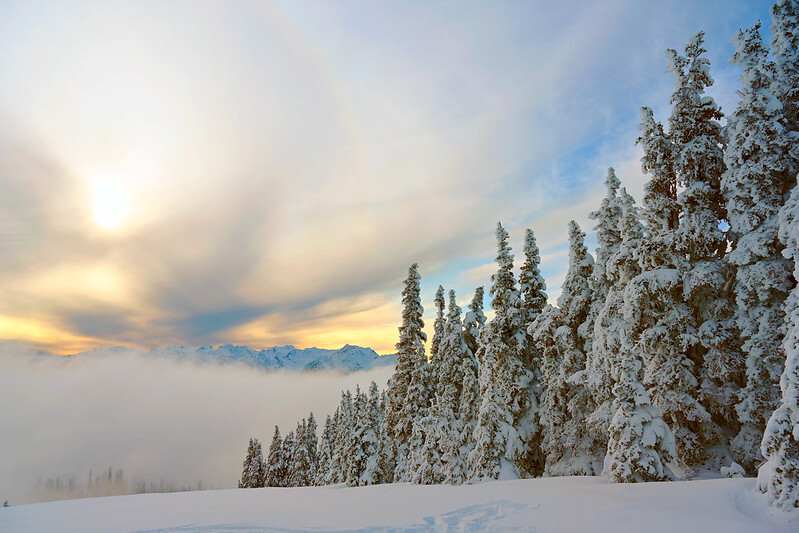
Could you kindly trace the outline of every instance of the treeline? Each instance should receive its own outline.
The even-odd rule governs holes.
[[[122,468],[114,470],[111,466],[107,471],[94,472],[90,470],[85,478],[85,483],[75,475],[50,477],[45,480],[39,478],[35,484],[36,491],[50,499],[67,499],[111,496],[133,494],[183,492],[206,489],[201,480],[195,485],[180,484],[162,478],[157,481],[130,479],[126,477]]]
[[[759,24],[736,33],[731,61],[742,69],[739,105],[723,127],[721,111],[705,91],[713,83],[700,31],[681,53],[667,50],[668,68],[676,80],[667,127],[656,120],[650,108],[641,109],[642,168],[649,179],[639,208],[610,168],[605,179],[607,194],[591,217],[599,246],[591,256],[584,243],[585,234],[573,220],[569,225],[569,268],[556,306],[548,305],[534,233],[527,230],[517,281],[506,229],[497,225],[497,268],[489,290],[494,317],[488,322],[483,312],[483,291],[478,289],[463,320],[453,292],[436,291],[434,333],[428,345],[423,326],[418,267],[413,264],[404,285],[396,369],[383,395],[372,384],[368,394],[345,392],[335,415],[326,419],[320,439],[304,421],[282,443],[277,429],[258,485],[243,474],[241,486],[295,486],[336,483],[355,485],[397,482],[462,484],[473,480],[566,475],[603,475],[618,483],[692,478],[701,467],[759,475],[759,486],[779,507],[799,506],[799,277],[799,106],[799,0],[782,0],[772,7],[771,50],[762,40]],[[246,464],[264,463],[257,440],[252,441]]]

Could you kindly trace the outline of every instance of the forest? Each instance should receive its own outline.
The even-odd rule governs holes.
[[[353,486],[398,482],[463,484],[479,480],[581,475],[606,477],[611,483],[692,479],[705,470],[729,476],[758,476],[758,486],[778,508],[799,508],[799,190],[799,1],[782,0],[773,5],[770,46],[763,40],[760,23],[736,33],[730,62],[741,68],[738,106],[726,118],[707,91],[713,82],[701,31],[681,51],[667,50],[667,67],[675,79],[671,113],[664,126],[649,107],[642,108],[638,142],[643,152],[642,168],[648,179],[640,207],[627,192],[611,167],[605,176],[606,196],[591,215],[598,245],[593,255],[586,249],[584,232],[573,220],[569,225],[569,268],[556,306],[549,304],[533,229],[526,232],[521,266],[516,274],[507,229],[497,224],[497,267],[489,288],[491,319],[484,312],[484,288],[478,288],[463,317],[454,292],[437,287],[432,339],[425,338],[418,265],[411,265],[403,289],[396,369],[383,392],[373,382],[367,391],[343,392],[338,409],[326,417],[319,436],[313,413],[283,438],[277,426],[268,451],[254,438],[250,440],[239,487],[345,484]]]

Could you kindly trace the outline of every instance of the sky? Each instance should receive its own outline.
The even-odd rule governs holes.
[[[667,122],[673,79],[666,71],[665,49],[681,50],[694,33],[704,29],[715,84],[709,92],[728,115],[735,109],[739,71],[728,63],[733,32],[761,20],[769,27],[769,0],[569,0],[561,2],[173,1],[3,1],[0,6],[0,343],[55,353],[71,353],[103,346],[151,347],[232,343],[259,348],[288,344],[336,349],[349,342],[389,354],[397,341],[402,283],[412,262],[419,264],[427,323],[432,324],[432,300],[438,285],[457,291],[459,304],[467,305],[476,287],[491,284],[497,221],[508,229],[519,266],[525,228],[535,230],[551,300],[555,302],[567,265],[567,222],[575,218],[592,241],[589,213],[600,205],[606,168],[614,166],[623,184],[639,202],[643,183],[636,140],[640,106],[652,106],[659,121]]]

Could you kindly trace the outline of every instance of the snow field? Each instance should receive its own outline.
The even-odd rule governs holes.
[[[600,477],[567,477],[488,482],[469,486],[425,486],[398,484],[348,488],[341,486],[275,489],[239,489],[72,500],[12,507],[0,510],[0,533],[76,532],[87,533],[127,532],[204,532],[385,531],[534,531],[539,533],[588,530],[592,533],[670,532],[794,532],[799,530],[799,511],[783,512],[768,506],[767,498],[756,491],[754,478],[743,478],[664,483],[610,484]]]

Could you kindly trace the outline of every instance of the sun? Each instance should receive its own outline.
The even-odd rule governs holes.
[[[92,214],[95,222],[101,229],[108,230],[118,229],[122,224],[126,216],[126,201],[125,194],[121,185],[118,181],[110,180],[104,180],[94,185],[92,193]]]

